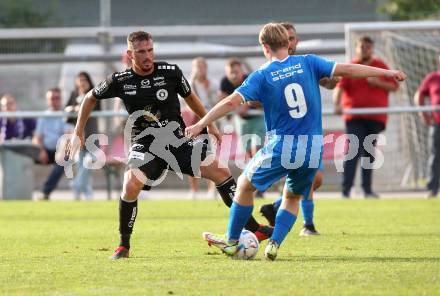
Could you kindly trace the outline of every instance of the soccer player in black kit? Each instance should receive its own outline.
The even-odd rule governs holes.
[[[230,208],[236,188],[236,183],[228,169],[219,167],[217,159],[212,155],[215,159],[210,165],[199,165],[208,155],[206,142],[194,141],[184,137],[185,126],[181,116],[178,95],[184,98],[187,104],[197,116],[202,117],[207,113],[197,95],[193,92],[178,66],[164,62],[154,62],[153,40],[149,33],[142,31],[138,31],[130,34],[127,39],[127,53],[132,62],[132,68],[119,72],[114,73],[87,94],[81,105],[74,134],[80,141],[82,148],[84,144],[84,126],[97,100],[115,97],[121,97],[130,116],[128,122],[133,116],[131,131],[131,147],[129,155],[128,168],[125,173],[122,192],[119,205],[119,222],[120,244],[110,259],[129,258],[130,238],[138,211],[137,200],[138,193],[144,188],[151,188],[151,181],[160,179],[165,170],[169,169],[192,176],[200,170],[201,176],[215,182],[217,189],[225,204]],[[245,227],[255,233],[259,240],[264,240],[271,236],[272,228],[258,223],[252,216]],[[220,133],[214,124],[207,127],[207,132],[220,141]],[[74,139],[69,148],[69,153],[73,154],[77,146]],[[199,152],[198,161],[192,161],[192,150]]]

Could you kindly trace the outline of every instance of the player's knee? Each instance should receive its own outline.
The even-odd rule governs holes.
[[[217,184],[221,183],[227,179],[231,176],[231,174],[228,168],[220,168],[216,165],[212,165],[208,167],[201,167],[201,173],[202,177],[210,179],[212,181]]]
[[[252,184],[244,174],[241,174],[238,179],[237,182],[238,188],[242,191],[246,191],[253,192],[256,190],[255,188]]]
[[[126,198],[136,199],[139,193],[142,189],[144,185],[141,181],[136,179],[137,178],[128,178],[124,184],[123,192],[123,196]]]

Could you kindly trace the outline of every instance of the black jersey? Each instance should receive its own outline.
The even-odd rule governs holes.
[[[186,79],[177,65],[160,62],[156,62],[152,74],[145,76],[141,76],[137,74],[131,69],[121,72],[115,72],[93,89],[93,95],[98,99],[103,99],[117,97],[122,99],[129,114],[141,110],[145,113],[136,120],[133,127],[133,136],[137,135],[144,129],[150,127],[157,127],[165,125],[169,122],[174,121],[178,122],[182,126],[178,136],[183,136],[184,124],[181,116],[180,105],[178,95],[184,98],[191,94],[191,89]]]

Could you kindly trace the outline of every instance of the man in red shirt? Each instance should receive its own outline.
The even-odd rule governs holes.
[[[429,189],[428,197],[436,197],[439,189],[440,169],[440,112],[425,113],[420,113],[421,120],[427,125],[432,125],[433,127],[431,132],[432,136],[432,144],[431,155],[429,159],[430,173],[430,177],[427,185],[428,191]],[[415,94],[414,100],[417,105],[421,106],[425,104],[425,97],[430,97],[431,106],[440,106],[440,67],[437,71],[430,73],[424,78]],[[440,54],[439,56],[439,67],[440,65]]]
[[[342,110],[355,108],[384,107],[388,107],[388,92],[398,90],[398,83],[393,79],[382,77],[380,78],[342,78],[340,82],[335,89],[333,97],[335,112],[342,115]],[[345,160],[344,165],[342,192],[343,198],[349,198],[355,175],[357,164],[359,157],[368,157],[372,163],[374,157],[364,149],[364,139],[368,136],[374,134],[378,134],[385,129],[387,116],[386,114],[364,115],[350,115],[346,114],[343,116],[346,126],[346,133],[355,135],[359,140],[359,150],[355,157]],[[366,35],[357,40],[356,45],[356,58],[350,63],[361,64],[381,68],[388,69],[387,65],[379,58],[373,57],[374,43],[372,39]],[[362,168],[362,186],[364,193],[364,197],[373,197],[377,198],[378,196],[372,189],[372,169]]]

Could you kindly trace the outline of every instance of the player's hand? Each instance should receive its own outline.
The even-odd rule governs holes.
[[[72,135],[72,136],[69,140],[66,146],[65,154],[64,158],[66,159],[64,160],[72,159],[77,152],[80,148],[84,147],[84,135],[82,131],[75,131]]]
[[[218,129],[214,123],[208,125],[207,130],[208,128],[208,133],[214,136],[216,140],[218,145],[222,144],[221,143],[221,140],[222,136]]]
[[[396,79],[398,81],[404,81],[407,77],[407,76],[403,71],[397,70],[389,70],[390,72],[390,77],[392,77]]]
[[[47,151],[43,149],[41,149],[39,155],[39,160],[41,164],[47,164],[49,161],[49,159]]]
[[[202,132],[203,128],[197,123],[191,126],[187,127],[186,126],[185,132],[185,136],[189,138],[193,138],[193,139],[197,137]]]

